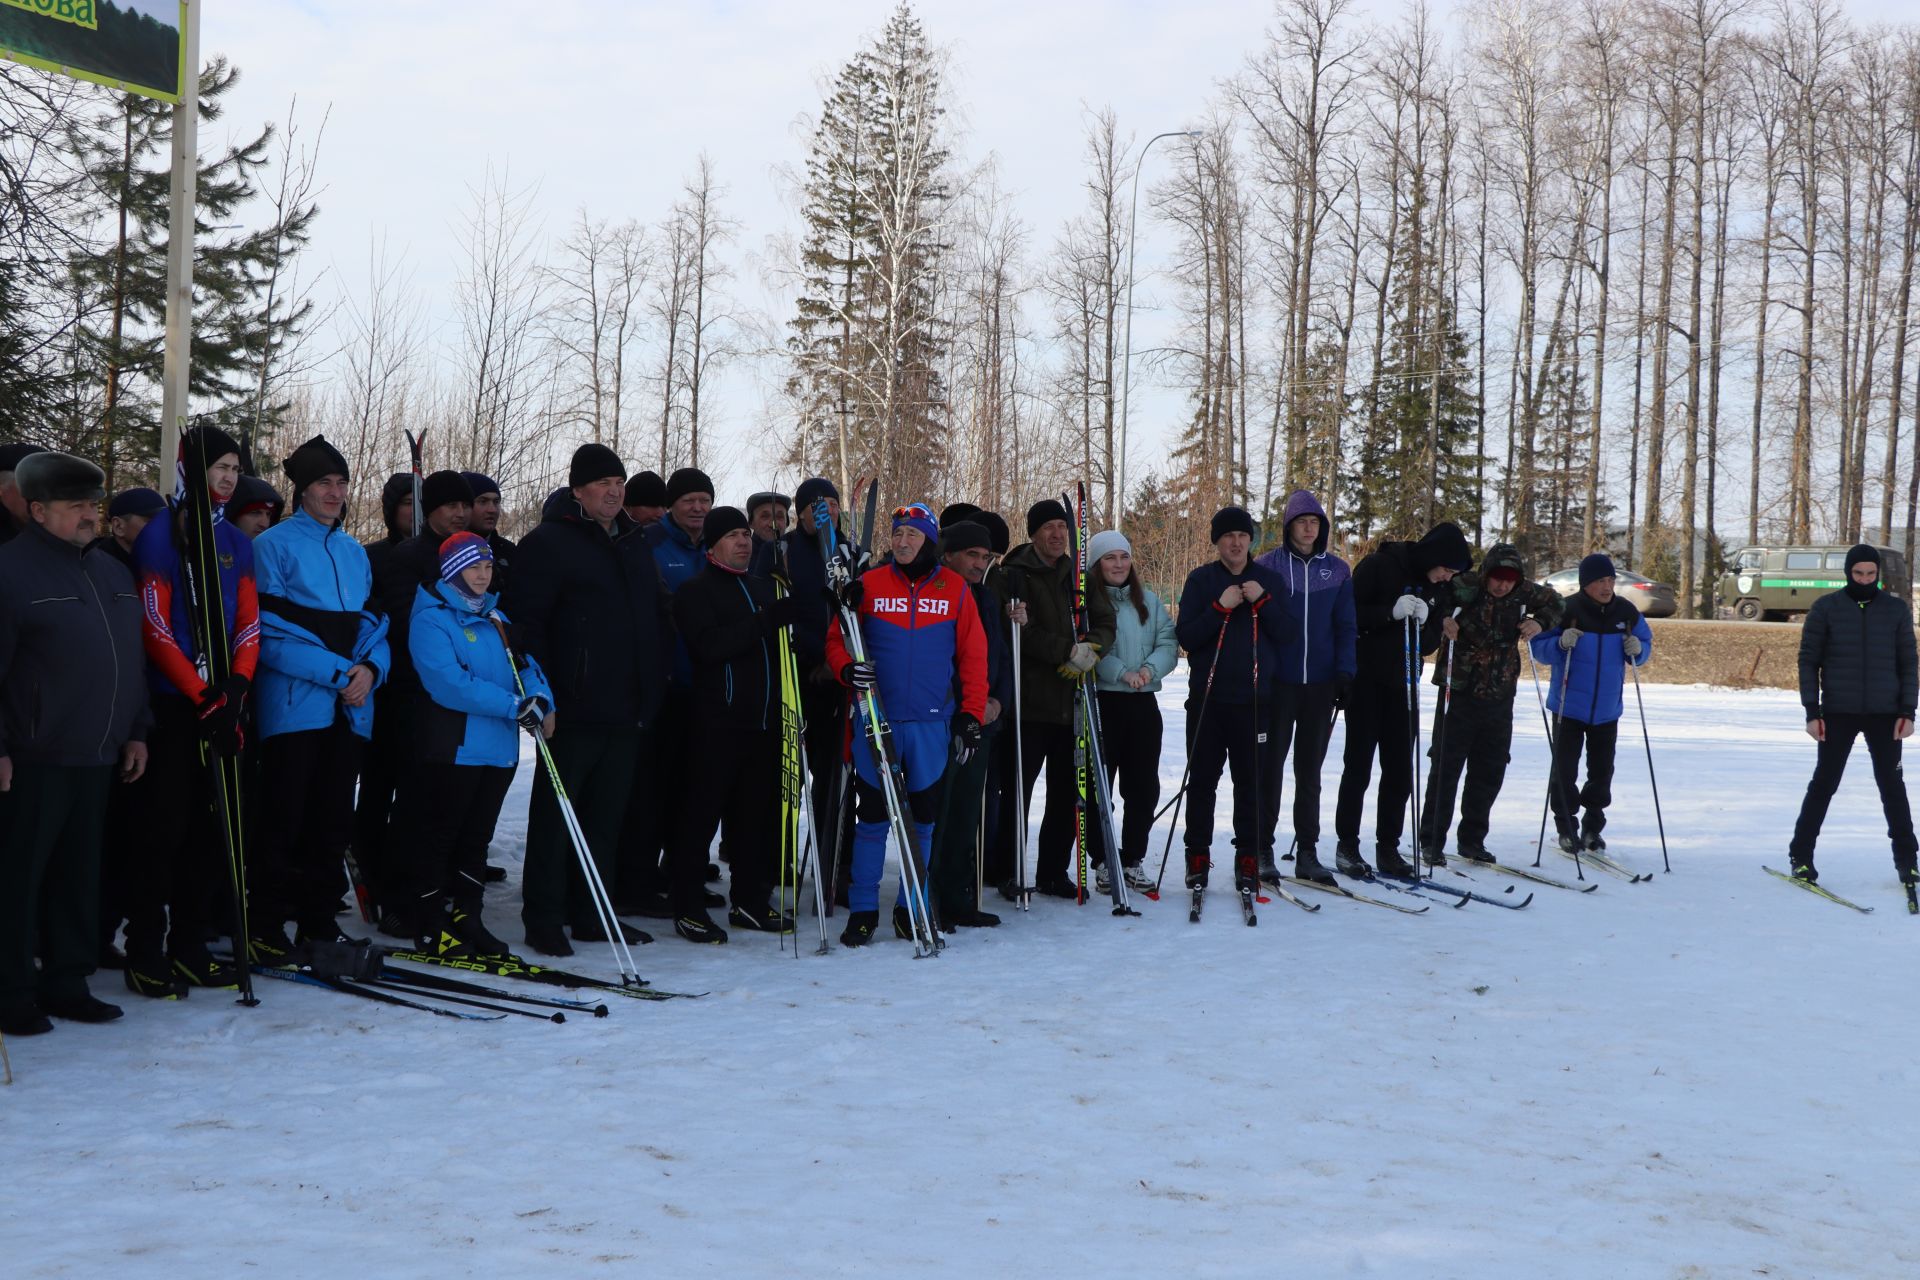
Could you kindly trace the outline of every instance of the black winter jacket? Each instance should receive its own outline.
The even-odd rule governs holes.
[[[672,650],[671,626],[653,555],[625,513],[618,514],[612,535],[586,516],[568,490],[562,490],[546,503],[542,521],[517,547],[512,581],[502,606],[510,621],[516,650],[536,659],[547,676],[566,723],[649,726],[663,697]]]
[[[20,763],[67,767],[112,765],[126,741],[145,741],[150,715],[141,632],[141,609],[131,574],[110,554],[82,551],[30,523],[0,549],[0,754]]]
[[[1283,672],[1282,649],[1298,640],[1298,624],[1284,607],[1285,583],[1279,574],[1251,560],[1240,574],[1232,574],[1220,560],[1199,566],[1188,575],[1181,596],[1175,634],[1187,654],[1190,668],[1189,703],[1198,707],[1201,698],[1231,705],[1248,705],[1257,700],[1271,703]],[[1252,605],[1241,604],[1229,613],[1221,609],[1218,598],[1230,586],[1257,580],[1266,593]],[[1254,614],[1258,613],[1258,686],[1254,685]],[[1218,671],[1213,670],[1217,653]]]
[[[711,563],[671,596],[671,610],[692,662],[692,693],[697,716],[719,718],[744,728],[771,730],[780,726],[780,684],[775,626],[794,612],[797,604],[777,602],[773,579],[751,573],[736,575]]]
[[[834,612],[834,600],[828,588],[825,564],[821,552],[818,534],[807,534],[797,523],[784,537],[786,568],[791,577],[790,587],[799,613],[791,636],[796,658],[803,679],[826,662],[826,637]]]
[[[1909,605],[1883,590],[1863,606],[1850,598],[1844,588],[1818,598],[1805,618],[1799,654],[1800,695],[1809,720],[1822,718],[1826,713],[1915,715],[1917,696],[1915,639]]]
[[[396,688],[412,696],[423,692],[411,658],[408,636],[417,589],[438,581],[440,536],[426,529],[422,533],[391,544],[381,543],[368,552],[373,581],[369,606],[387,617],[391,668],[381,692]],[[498,583],[489,589],[499,596]]]
[[[1028,722],[1070,725],[1074,723],[1076,682],[1059,674],[1076,644],[1073,619],[1073,591],[1076,568],[1074,556],[1064,553],[1049,567],[1030,542],[1015,548],[989,580],[996,591],[1027,604],[1029,621],[1021,635],[1022,718]],[[1103,590],[1086,595],[1089,629],[1088,642],[1103,653],[1113,646],[1115,625],[1112,603]]]
[[[1360,560],[1353,572],[1354,596],[1357,630],[1357,680],[1396,685],[1406,681],[1404,623],[1391,617],[1393,606],[1402,594],[1414,594],[1429,603],[1429,618],[1420,633],[1420,653],[1432,654],[1440,643],[1442,618],[1453,608],[1453,589],[1450,584],[1429,582],[1426,571],[1417,567],[1416,543],[1404,541],[1386,542]]]

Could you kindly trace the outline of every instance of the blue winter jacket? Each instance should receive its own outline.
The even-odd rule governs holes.
[[[1638,610],[1620,595],[1603,607],[1581,592],[1570,599],[1560,625],[1536,635],[1530,643],[1534,659],[1552,667],[1548,709],[1571,720],[1587,724],[1608,724],[1621,718],[1624,708],[1623,684],[1627,676],[1621,640],[1629,632],[1640,639],[1642,648],[1633,665],[1645,665],[1652,653],[1652,632]],[[1583,633],[1572,651],[1561,650],[1558,639],[1568,627]]]
[[[1115,615],[1115,639],[1109,650],[1100,657],[1095,667],[1096,685],[1101,691],[1154,693],[1160,690],[1163,679],[1177,664],[1179,650],[1174,623],[1163,602],[1150,590],[1142,588],[1147,610],[1147,620],[1143,622],[1126,588],[1101,584],[1100,588],[1108,593]],[[1150,669],[1154,678],[1138,691],[1123,683],[1123,676],[1144,667]]]
[[[541,697],[553,709],[555,696],[538,664],[528,657],[519,672],[520,685],[516,687],[513,660],[494,621],[497,595],[484,595],[477,611],[467,608],[455,598],[456,589],[439,581],[418,588],[411,614],[408,643],[413,664],[431,704],[421,710],[416,743],[422,759],[433,763],[501,767],[517,765],[521,733],[514,714],[523,695]]]
[[[1232,574],[1219,559],[1197,567],[1187,577],[1182,594],[1175,634],[1187,653],[1190,671],[1188,706],[1202,705],[1208,698],[1222,704],[1247,705],[1274,698],[1281,651],[1298,624],[1276,602],[1285,588],[1276,574],[1251,560],[1240,574]],[[1219,598],[1228,586],[1245,584],[1249,579],[1259,581],[1263,594],[1253,605],[1242,604],[1227,612],[1220,607]],[[1258,632],[1257,656],[1252,640]]]
[[[670,514],[644,530],[643,536],[654,557],[662,586],[669,597],[706,568],[705,548],[674,523]],[[671,682],[682,689],[691,688],[692,664],[684,643],[676,632]]]
[[[366,665],[375,672],[375,687],[384,682],[390,666],[386,619],[365,608],[371,589],[371,570],[365,550],[337,526],[324,526],[302,510],[261,533],[253,543],[261,625],[261,657],[252,700],[261,737],[327,728],[343,709],[352,730],[363,739],[371,736],[374,712],[372,697],[356,708],[339,703],[353,665]]]
[[[1340,557],[1329,553],[1330,525],[1320,502],[1307,490],[1296,490],[1289,498],[1283,513],[1283,545],[1258,557],[1256,562],[1279,576],[1287,586],[1283,595],[1287,612],[1297,625],[1283,644],[1279,680],[1286,684],[1322,684],[1357,675],[1357,628],[1350,566]],[[1285,528],[1305,514],[1320,517],[1320,530],[1310,555],[1302,558],[1285,541]]]

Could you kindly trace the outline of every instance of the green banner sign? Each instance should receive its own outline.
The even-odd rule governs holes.
[[[179,0],[0,0],[0,57],[127,92],[177,104],[185,81],[184,38],[187,6]]]

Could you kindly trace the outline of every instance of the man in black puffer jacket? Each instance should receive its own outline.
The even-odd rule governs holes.
[[[1856,735],[1864,736],[1888,826],[1896,867],[1905,885],[1920,883],[1916,868],[1916,839],[1901,764],[1901,741],[1912,734],[1917,700],[1915,639],[1909,606],[1880,589],[1880,553],[1870,545],[1858,544],[1847,553],[1848,585],[1817,600],[1805,619],[1799,657],[1799,683],[1809,734],[1818,744],[1816,765],[1788,849],[1794,877],[1814,882],[1813,849],[1830,802],[1839,783]]]
[[[1471,568],[1471,552],[1463,532],[1454,524],[1442,522],[1417,542],[1387,541],[1361,560],[1353,572],[1353,595],[1357,627],[1357,674],[1344,703],[1348,727],[1336,813],[1337,867],[1343,874],[1366,877],[1370,870],[1359,854],[1360,823],[1376,750],[1380,761],[1380,782],[1376,795],[1376,861],[1382,875],[1411,876],[1416,872],[1398,850],[1412,787],[1412,726],[1408,704],[1405,633],[1408,618],[1417,629],[1419,654],[1431,654],[1439,645],[1443,621],[1452,606],[1451,578]],[[1318,869],[1297,865],[1300,876]]]

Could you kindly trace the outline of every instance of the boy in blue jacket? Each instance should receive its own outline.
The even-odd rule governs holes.
[[[1571,853],[1576,848],[1604,852],[1605,808],[1610,805],[1618,722],[1623,713],[1623,686],[1628,662],[1641,667],[1651,656],[1651,632],[1638,609],[1615,592],[1615,567],[1605,554],[1585,556],[1579,567],[1580,591],[1568,601],[1560,625],[1535,636],[1530,642],[1534,659],[1551,665],[1550,707],[1556,714],[1550,801],[1561,848]],[[1585,786],[1575,790],[1582,745],[1587,753],[1588,774]]]

